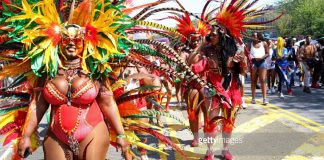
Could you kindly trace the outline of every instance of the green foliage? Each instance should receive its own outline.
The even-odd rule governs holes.
[[[275,24],[279,32],[279,35],[283,36],[306,35],[312,35],[317,36],[324,33],[324,5],[323,0],[290,0],[279,3],[278,8],[279,8],[278,12],[283,12],[286,14],[282,18],[278,20]]]

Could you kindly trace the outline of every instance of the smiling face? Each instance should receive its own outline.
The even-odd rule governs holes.
[[[75,59],[79,57],[77,56],[80,55],[83,51],[83,39],[81,35],[80,27],[73,25],[69,25],[71,26],[67,26],[65,31],[63,34],[62,39],[60,45],[61,50],[64,56],[69,60]]]

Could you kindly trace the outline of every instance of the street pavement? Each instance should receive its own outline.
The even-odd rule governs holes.
[[[261,104],[261,90],[257,90],[257,104],[250,104],[251,98],[251,92],[249,82],[245,86],[245,99],[248,105],[248,108],[239,112],[232,137],[232,144],[230,147],[231,152],[236,160],[316,160],[324,160],[324,89],[313,89],[311,94],[302,93],[302,87],[297,87],[293,88],[293,96],[287,96],[283,99],[279,98],[277,94],[268,95],[269,104],[265,106]],[[202,130],[199,131],[201,140],[199,147],[190,147],[191,140],[193,136],[186,126],[172,119],[164,117],[165,129],[164,134],[169,137],[185,151],[187,158],[193,160],[203,158],[207,147],[203,140],[204,136]],[[169,160],[180,159],[185,159],[179,153],[173,150],[165,150],[170,155],[160,155],[154,152],[148,152],[149,159],[165,159]],[[188,126],[187,114],[185,110],[181,110],[176,104],[175,98],[173,98],[170,114],[176,115],[179,118]],[[221,150],[222,146],[220,134],[215,139],[214,151],[215,155],[214,159],[221,159]],[[122,159],[120,153],[116,152],[115,148],[110,148],[106,159],[115,160]],[[42,149],[40,148],[26,159],[35,160],[44,159]],[[162,150],[166,146],[154,138],[149,138],[149,144]],[[45,135],[47,126],[44,120],[39,129],[42,138]],[[2,155],[9,147],[2,147],[0,150],[0,160]]]

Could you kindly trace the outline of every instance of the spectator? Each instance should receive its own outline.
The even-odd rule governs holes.
[[[289,75],[288,73],[289,79],[290,87],[294,87],[295,85],[295,81],[294,81],[296,73],[296,70],[298,63],[297,59],[296,50],[294,46],[295,42],[293,38],[289,39],[288,39],[286,44],[286,48],[288,53],[288,59],[287,57],[288,65],[288,69]]]
[[[272,56],[274,45],[274,44],[270,38],[265,38],[268,40],[266,41],[269,47],[269,53],[270,53],[268,57],[266,58],[265,63],[266,61],[267,73],[268,94],[274,94],[275,92],[274,86],[275,82],[276,74],[275,68],[275,64],[273,60],[272,61]]]
[[[307,36],[305,40],[305,44],[300,48],[299,56],[299,60],[301,63],[304,75],[304,87],[303,91],[306,93],[311,93],[310,86],[310,71],[313,67],[314,69],[315,59],[316,47],[310,43],[311,41],[311,36]]]
[[[251,76],[252,82],[251,86],[252,94],[252,99],[251,103],[255,104],[256,103],[255,98],[256,85],[259,77],[261,85],[262,94],[263,98],[263,104],[265,105],[268,103],[266,97],[266,90],[265,79],[267,70],[266,69],[266,65],[265,60],[269,55],[269,48],[262,35],[263,34],[257,33],[253,33],[252,37],[253,39],[252,44],[251,42],[249,46],[248,44],[248,49],[250,52],[252,60],[252,71]]]
[[[283,38],[282,37],[278,37],[277,44],[277,48],[275,49],[274,50],[272,59],[277,61],[275,61],[275,66],[277,73],[279,77],[278,89],[278,93],[281,98],[284,98],[284,96],[282,92],[282,83],[285,82],[287,87],[288,93],[290,96],[292,93],[287,77],[287,71],[288,63],[287,59],[288,57],[288,53],[286,48],[284,48],[285,42]]]

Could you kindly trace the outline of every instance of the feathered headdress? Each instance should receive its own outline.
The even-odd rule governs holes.
[[[257,18],[263,15],[268,12],[271,8],[265,8],[259,9],[261,10],[250,8],[260,0],[254,0],[248,4],[249,0],[226,0],[220,4],[219,10],[212,19],[208,20],[210,22],[215,20],[217,25],[221,26],[223,28],[233,37],[238,41],[241,42],[241,40],[243,36],[242,34],[248,30],[258,30],[263,29],[269,27],[264,24],[268,24],[280,18],[283,14],[282,14],[277,17],[273,19],[268,21],[258,22],[253,21],[253,19]],[[211,0],[205,4],[208,5]]]
[[[177,21],[178,21],[177,30],[182,36],[180,40],[184,43],[187,42],[188,38],[195,36],[202,37],[207,35],[209,28],[206,24],[199,20],[198,21],[196,25],[193,23],[191,19],[189,14],[184,14],[183,16],[179,17],[173,16],[175,17],[170,17]]]
[[[107,62],[111,58],[124,56],[126,47],[120,42],[125,38],[122,31],[127,27],[126,16],[121,12],[120,7],[112,5],[111,3],[103,0],[95,1],[88,0],[80,1],[74,0],[70,3],[60,1],[56,3],[52,0],[44,0],[31,5],[27,0],[21,0],[21,7],[15,6],[22,11],[18,14],[14,14],[6,20],[7,23],[20,21],[19,31],[17,34],[23,33],[23,39],[19,41],[23,43],[26,54],[24,57],[24,62],[29,62],[34,73],[39,76],[45,72],[54,77],[60,64],[59,53],[59,42],[64,39],[64,35],[69,37],[76,32],[78,32],[78,37],[84,41],[84,49],[82,55],[82,68],[86,71],[93,73],[106,74],[112,71],[108,63],[103,66],[103,62]],[[70,32],[71,24],[76,31]],[[70,4],[70,6],[64,6]]]

